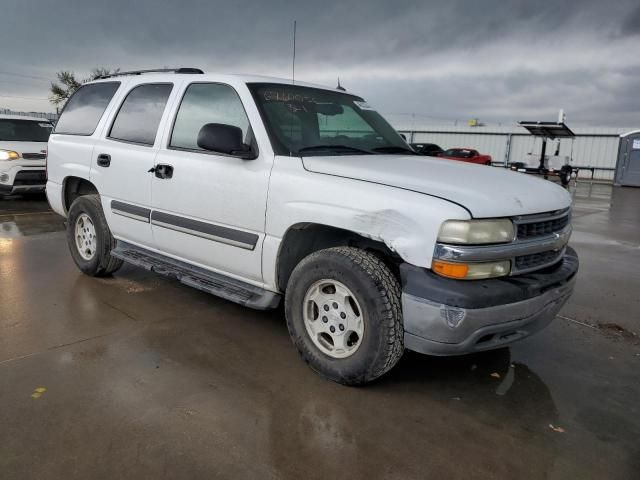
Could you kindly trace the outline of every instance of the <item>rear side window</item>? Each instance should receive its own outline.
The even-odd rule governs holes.
[[[135,87],[130,91],[122,104],[109,133],[109,138],[146,145],[153,145],[161,118],[173,85],[169,84],[145,84]]]
[[[104,82],[81,86],[72,96],[67,102],[59,119],[56,125],[54,133],[74,135],[92,135],[94,132],[100,119],[117,90],[121,82]]]
[[[211,83],[194,83],[187,88],[179,108],[175,121],[170,143],[170,147],[194,150],[203,150],[197,146],[198,133],[205,124],[216,123],[231,125],[238,127],[242,130],[245,142],[249,144],[249,122],[242,103],[236,91],[228,85]]]

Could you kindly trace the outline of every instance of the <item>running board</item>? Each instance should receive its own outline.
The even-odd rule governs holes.
[[[244,282],[185,263],[125,242],[118,240],[116,248],[111,251],[111,255],[126,262],[177,280],[184,284],[204,291],[222,298],[251,308],[263,310],[277,307],[280,303],[281,295]]]

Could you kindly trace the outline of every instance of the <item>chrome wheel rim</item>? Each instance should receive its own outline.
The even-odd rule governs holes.
[[[306,329],[308,334],[315,346],[325,354],[333,358],[346,358],[354,354],[361,345],[365,327],[362,309],[350,289],[340,282],[330,279],[322,279],[311,285],[305,295],[303,303],[303,316]]]
[[[97,241],[95,227],[90,217],[87,214],[83,213],[78,216],[75,225],[75,239],[77,251],[84,260],[90,261],[95,256],[97,247]]]

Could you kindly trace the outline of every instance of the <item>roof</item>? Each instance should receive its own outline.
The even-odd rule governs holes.
[[[122,75],[114,75],[98,79],[88,83],[107,82],[122,79],[134,78],[138,80],[142,78],[147,78],[154,81],[174,81],[177,76],[181,78],[187,77],[199,82],[204,81],[214,82],[241,83],[272,83],[301,86],[352,94],[351,92],[338,90],[338,88],[306,82],[294,81],[290,78],[282,78],[258,75],[238,74],[210,73],[186,73],[170,71],[140,71],[140,74],[128,72],[122,72]]]
[[[14,114],[0,114],[0,119],[5,119],[24,120],[37,121],[51,123],[51,121],[47,118],[31,116]]]
[[[634,131],[625,132],[627,133],[623,133],[619,136],[622,138],[632,135],[636,134],[640,134],[640,130],[632,130]]]

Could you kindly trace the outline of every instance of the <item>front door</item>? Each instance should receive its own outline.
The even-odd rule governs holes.
[[[633,134],[621,139],[621,143],[619,165],[621,170],[619,174],[619,184],[625,186],[640,186],[640,134]]]
[[[103,209],[114,237],[146,247],[153,247],[152,231],[150,226],[151,200],[151,184],[153,176],[149,171],[153,168],[157,149],[155,145],[159,125],[172,89],[172,84],[167,83],[139,84],[130,89],[112,121],[94,147],[92,157],[91,178],[101,195]]]
[[[197,138],[201,128],[208,123],[232,125],[241,128],[246,144],[253,143],[253,134],[242,102],[235,89],[225,84],[196,82],[187,86],[166,143],[156,157],[156,169],[161,169],[161,175],[154,175],[152,182],[153,210],[152,215],[152,229],[157,248],[164,253],[179,259],[232,276],[257,283],[262,282],[261,263],[261,252],[264,230],[268,183],[273,158],[259,152],[257,158],[249,160],[204,150],[198,146]],[[167,170],[171,176],[164,175]]]

